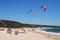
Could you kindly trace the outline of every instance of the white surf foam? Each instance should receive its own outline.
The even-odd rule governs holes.
[[[59,35],[60,37],[60,33],[50,32],[48,32],[44,30],[40,30],[36,29],[35,31],[41,33],[50,34],[55,35]]]

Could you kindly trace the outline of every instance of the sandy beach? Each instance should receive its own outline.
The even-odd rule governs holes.
[[[60,40],[60,36],[50,35],[46,34],[38,33],[31,31],[27,31],[24,33],[19,33],[18,35],[14,35],[13,31],[12,34],[9,34],[5,31],[7,30],[3,31],[0,31],[0,40]],[[16,29],[11,29],[14,31]],[[21,29],[20,31],[22,32]]]

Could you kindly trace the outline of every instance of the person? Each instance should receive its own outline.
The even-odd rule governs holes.
[[[19,33],[18,30],[15,30],[14,33],[16,35]]]
[[[12,33],[12,32],[11,28],[9,28],[7,29],[7,33],[13,34]]]
[[[35,29],[31,29],[34,31],[35,31]]]
[[[24,29],[23,31],[25,32],[27,30]]]

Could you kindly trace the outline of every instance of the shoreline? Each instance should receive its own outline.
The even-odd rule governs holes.
[[[26,29],[28,28],[24,28],[27,30],[26,33],[20,33],[18,35],[10,34],[6,33],[6,29],[5,31],[0,31],[0,40],[60,40],[60,36],[51,35],[42,33],[37,33],[39,32],[32,31],[32,29],[30,28]],[[16,30],[18,29],[16,29],[12,29],[13,31]],[[20,30],[20,32],[23,31],[19,29],[17,30]],[[31,31],[30,32],[30,30],[31,30]]]
[[[53,33],[47,32],[49,33],[43,32],[45,31],[41,31],[39,32],[35,31],[35,33],[41,34],[46,36],[47,38],[51,38],[56,40],[60,40],[60,35],[57,35]]]
[[[44,30],[35,30],[35,31],[40,33],[49,34],[53,35],[60,36],[60,33],[52,32],[48,32]]]

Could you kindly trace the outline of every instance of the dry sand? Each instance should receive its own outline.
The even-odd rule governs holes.
[[[60,40],[60,36],[49,35],[47,34],[38,33],[31,31],[26,31],[26,33],[19,33],[18,35],[14,35],[14,34],[15,33],[11,34],[6,33],[6,29],[5,31],[0,31],[0,40]],[[13,31],[15,30],[14,28]]]

